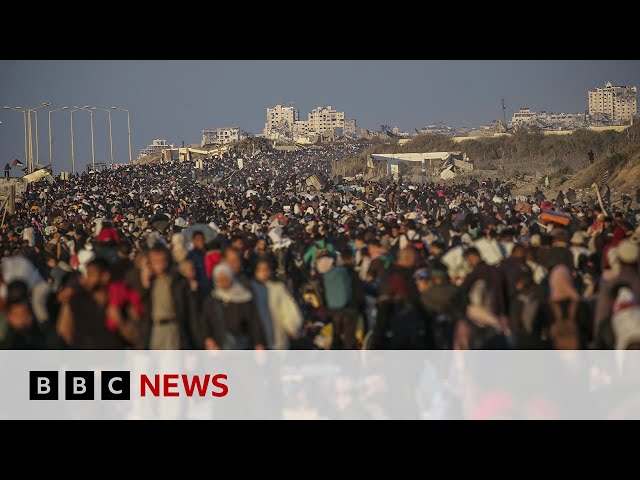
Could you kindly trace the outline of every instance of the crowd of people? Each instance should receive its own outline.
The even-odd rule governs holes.
[[[333,144],[287,152],[268,149],[253,155],[238,153],[204,161],[201,169],[192,161],[139,164],[28,184],[25,195],[16,199],[16,213],[6,215],[0,235],[0,347],[10,349],[535,349],[632,349],[640,347],[639,209],[630,202],[623,208],[592,195],[569,190],[549,199],[539,188],[530,196],[514,196],[511,184],[497,178],[454,183],[416,183],[406,180],[331,177],[333,163],[345,157],[359,154],[364,144]],[[323,185],[316,191],[304,181],[313,174]]]

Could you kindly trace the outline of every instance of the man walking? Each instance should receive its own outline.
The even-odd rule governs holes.
[[[4,175],[6,179],[10,178],[10,171],[11,167],[9,163],[7,162],[4,168]]]

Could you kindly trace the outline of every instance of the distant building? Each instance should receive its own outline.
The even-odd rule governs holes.
[[[307,121],[301,120],[299,120],[294,123],[292,130],[292,134],[294,138],[297,138],[301,136],[305,136],[309,134],[310,132],[309,125]]]
[[[357,129],[356,120],[354,119],[346,119],[344,123],[344,127],[343,131],[345,135],[356,136],[357,134]]]
[[[314,133],[323,134],[334,131],[337,128],[344,130],[345,122],[345,112],[338,112],[331,106],[321,107],[323,106],[318,106],[309,113],[307,122],[309,131]]]
[[[337,111],[330,106],[318,106],[309,113],[307,120],[296,120],[291,129],[291,137],[296,140],[302,137],[333,138],[341,136],[344,134],[356,136],[357,132],[356,119],[345,119],[345,113]]]
[[[391,134],[395,136],[396,137],[408,138],[410,136],[409,132],[403,131],[400,130],[399,127],[395,126],[391,129]],[[386,130],[388,134],[388,132],[390,131]]]
[[[455,131],[454,128],[441,122],[429,125],[423,127],[420,131],[420,133],[435,133],[447,135],[453,135]]]
[[[541,123],[543,127],[556,129],[561,128],[578,128],[586,125],[588,121],[588,116],[583,113],[558,113],[560,114],[549,113],[542,111],[537,116],[537,120]]]
[[[202,140],[201,145],[212,144],[225,144],[240,140],[243,136],[240,131],[239,127],[227,127],[225,128],[207,129],[202,131]]]
[[[637,86],[613,86],[611,82],[607,82],[604,88],[596,88],[588,92],[589,110],[589,115],[596,119],[604,117],[615,123],[626,123],[631,121],[638,111],[637,106]]]
[[[275,107],[267,109],[265,126],[263,132],[263,137],[271,139],[283,139],[296,140],[304,137],[308,139],[321,137],[332,138],[343,135],[357,136],[357,124],[355,119],[345,119],[345,112],[338,112],[330,106],[318,106],[309,113],[307,120],[301,120],[299,111],[294,105],[286,106],[278,103]]]
[[[513,114],[511,122],[516,125],[533,124],[536,118],[536,113],[532,111],[528,107],[524,107],[519,109],[519,111]]]
[[[173,145],[168,145],[165,139],[154,139],[152,143],[148,147],[141,149],[138,158],[140,158],[144,156],[149,155],[164,149],[173,147]]]
[[[286,106],[278,104],[275,107],[267,109],[265,126],[263,132],[265,138],[275,139],[283,137],[291,137],[293,132],[294,124],[299,121],[299,110],[294,105]]]
[[[391,130],[387,129],[382,129],[378,131],[372,131],[361,127],[360,132],[360,137],[364,139],[373,139],[375,138],[383,140],[388,140],[392,138],[392,134]],[[382,126],[385,127],[387,126]]]

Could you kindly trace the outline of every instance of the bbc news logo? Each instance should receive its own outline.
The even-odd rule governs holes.
[[[218,398],[225,397],[229,391],[226,374],[217,374],[213,375],[157,374],[149,376],[142,373],[139,378],[139,397],[178,397],[182,396],[191,397],[195,396],[204,397],[210,396]],[[100,400],[130,400],[131,394],[131,375],[129,371],[102,371],[100,375]],[[95,400],[95,373],[91,371],[65,371],[64,376],[64,386],[65,400]],[[29,371],[29,400],[59,400],[59,371]]]
[[[64,384],[65,400],[95,400],[95,373],[91,371],[65,371],[64,376]],[[130,371],[102,371],[100,375],[100,400],[130,400]],[[29,400],[59,400],[59,371],[30,371],[29,392]]]

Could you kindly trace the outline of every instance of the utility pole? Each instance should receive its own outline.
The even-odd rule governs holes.
[[[506,109],[505,105],[504,98],[502,98],[501,101],[503,113],[503,120],[505,128],[505,130],[507,125],[506,120]]]

